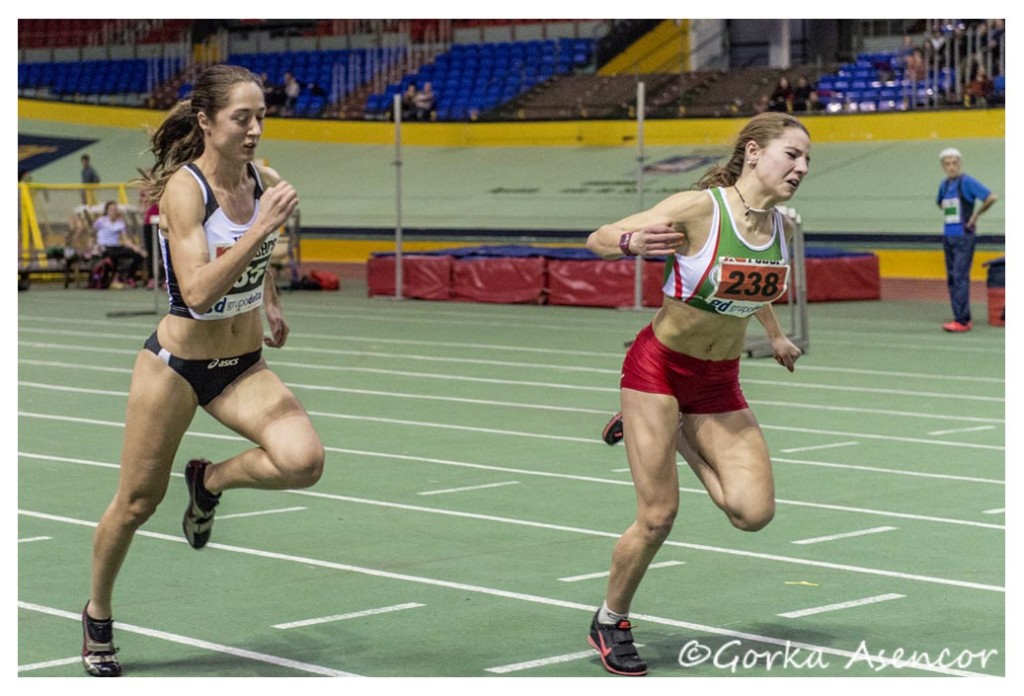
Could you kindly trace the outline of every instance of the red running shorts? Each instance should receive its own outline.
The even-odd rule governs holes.
[[[644,392],[671,395],[677,399],[680,412],[699,414],[731,412],[748,408],[739,383],[739,358],[717,361],[700,359],[668,349],[655,337],[652,326],[648,324],[638,335],[627,353],[623,365],[620,387]]]

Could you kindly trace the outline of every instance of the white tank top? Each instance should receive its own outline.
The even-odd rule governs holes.
[[[276,231],[267,238],[231,289],[206,312],[201,314],[195,312],[184,303],[174,270],[173,261],[167,241],[161,231],[160,242],[166,271],[171,314],[198,320],[218,320],[238,315],[259,308],[263,302],[265,272],[280,233]],[[220,207],[208,183],[197,166],[193,163],[184,167],[199,183],[203,194],[205,209],[203,227],[206,235],[210,259],[215,259],[236,243],[255,221],[258,215],[263,188],[256,168],[250,163],[247,170],[255,181],[255,201],[253,214],[247,222],[240,224],[231,221]]]

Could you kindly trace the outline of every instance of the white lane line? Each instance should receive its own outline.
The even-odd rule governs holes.
[[[321,319],[328,319],[334,322],[348,318],[363,322],[392,323],[398,318],[407,323],[423,323],[436,324],[438,317],[446,317],[446,324],[474,326],[494,326],[508,329],[509,321],[518,322],[529,321],[531,328],[566,332],[578,329],[595,333],[616,335],[621,339],[622,335],[636,330],[635,325],[625,329],[608,324],[608,318],[596,319],[580,318],[572,320],[570,328],[565,322],[555,324],[539,323],[547,314],[520,312],[513,313],[475,312],[470,310],[442,311],[432,307],[428,317],[418,308],[405,311],[392,305],[385,314],[374,308],[346,307],[342,310],[332,310],[330,314],[299,309],[292,309],[289,315]],[[992,347],[957,345],[919,340],[909,344],[894,343],[890,339],[884,343],[867,341],[857,334],[857,346],[875,346],[891,351],[897,350],[920,351],[977,352],[1003,355],[1006,351],[1001,344]],[[854,334],[851,330],[826,328],[816,328],[816,335],[819,341],[848,347]],[[69,319],[51,319],[35,316],[19,317],[19,323],[23,318],[54,323],[70,323]],[[21,327],[20,331],[34,331],[44,333],[58,333],[54,330]],[[80,335],[110,338],[111,335],[77,331],[74,335]],[[124,327],[134,326],[151,330],[152,325],[123,323],[118,325]],[[126,339],[138,337],[120,334]],[[618,357],[622,354],[609,353]],[[307,336],[300,333],[297,337]]]
[[[216,652],[314,674],[336,677],[354,677],[359,675],[277,656],[229,646],[116,621],[116,630],[142,635],[209,651]],[[18,608],[81,622],[81,614],[18,600]],[[90,526],[95,526],[95,523],[86,523]]]
[[[762,424],[762,429],[815,434],[853,437],[860,439],[869,439],[930,445],[936,445],[946,447],[961,447],[979,449],[1005,451],[1005,446],[976,444],[942,440],[932,440],[920,438],[880,435],[869,433],[863,433],[782,426]]]
[[[509,481],[456,488],[419,492],[418,495],[425,496],[441,494],[485,489],[513,485],[518,485],[519,481]]]
[[[886,526],[879,527],[827,536],[804,539],[790,542],[793,544],[803,545],[835,540],[855,537],[896,530],[898,527]]]
[[[27,543],[31,542],[47,540],[51,540],[53,537],[45,536],[36,536],[38,537],[33,537],[21,539],[18,539],[18,543]]]
[[[667,540],[665,546],[712,552],[779,562],[887,577],[1005,593],[1005,587],[971,582],[849,565],[767,554],[742,550]],[[326,498],[374,506],[491,522],[615,539],[621,536],[620,531],[604,531],[504,517],[432,508],[356,498],[307,490],[289,490],[289,494]]]
[[[565,384],[548,381],[532,381],[465,376],[448,373],[436,373],[398,370],[393,368],[376,368],[335,365],[321,365],[275,360],[274,367],[287,367],[335,372],[379,375],[387,377],[406,377],[487,384],[510,385],[520,387],[537,387],[612,394],[619,394],[618,387]],[[79,372],[86,370],[109,372],[130,373],[130,368],[103,368],[67,362],[31,360],[19,360],[19,364],[24,364],[36,366],[65,368]],[[112,352],[138,354],[138,350],[124,351],[113,351],[83,347],[78,347],[77,352],[89,350],[101,352]],[[19,346],[38,347],[20,341]]]
[[[669,540],[666,545],[712,552],[754,557],[781,562],[898,578],[1000,592],[1006,592],[1004,587],[966,582],[842,564],[834,564],[788,557],[760,554],[733,549],[683,543]],[[514,472],[523,475],[543,476],[618,485],[631,485],[626,482],[590,477],[574,476],[501,467],[494,467],[475,463],[339,448],[328,448],[328,450],[345,454],[457,466],[482,470]],[[425,508],[415,508],[382,501],[371,501],[306,491],[289,491],[293,494],[325,497],[377,506],[415,509],[422,512],[489,520],[538,528],[554,529],[617,539],[620,533],[572,528],[532,521],[501,518]],[[927,520],[1004,530],[1005,526],[928,517]],[[926,519],[919,516],[844,508],[847,510],[871,514],[883,514],[911,519]],[[19,452],[19,456],[55,461],[73,461],[68,459]],[[190,436],[241,440],[238,436],[189,433]],[[793,504],[829,508],[835,507],[789,501]],[[682,489],[686,492],[707,495],[703,490]],[[111,468],[118,468],[114,465],[96,464]],[[113,423],[99,421],[109,426]],[[88,463],[84,460],[72,460]]]
[[[943,430],[929,431],[927,435],[944,435],[989,430],[993,430],[995,426],[989,425],[985,426],[978,426],[966,428],[951,429]]]
[[[866,574],[998,592],[1004,592],[1006,587],[891,571],[805,559],[668,540],[663,545],[759,559]],[[497,516],[487,515],[351,497],[306,489],[283,491],[289,494],[335,500],[379,507],[461,518],[494,522],[555,531],[561,531],[592,536],[618,539],[622,533],[617,531],[604,531]],[[989,525],[974,522],[971,526],[983,526],[991,528],[1006,529],[1001,525]],[[706,494],[705,491],[681,489],[687,492]],[[36,513],[24,512],[30,516]]]
[[[600,438],[565,436],[529,432],[467,426],[428,421],[417,421],[363,416],[330,412],[308,411],[309,415],[325,418],[360,421],[393,425],[430,428],[482,433],[520,438],[524,437],[594,445],[607,446]],[[860,433],[824,430],[762,424],[762,429],[823,435],[833,435],[876,440],[912,443],[946,447],[960,447],[974,449],[1006,451],[1004,446],[978,444],[950,441],[879,435],[871,433]],[[40,413],[19,411],[17,415],[20,417],[92,424],[103,424],[115,427],[123,427],[123,423]]]
[[[413,427],[425,427],[433,429],[443,429],[504,436],[522,437],[578,443],[606,445],[602,440],[592,437],[581,437],[545,434],[540,433],[458,425],[446,423],[417,421],[410,420],[363,416],[328,412],[308,411],[309,415],[317,417],[371,422]]]
[[[608,409],[600,409],[577,407],[566,407],[543,404],[467,398],[412,393],[384,390],[373,390],[317,385],[309,385],[289,381],[288,386],[293,389],[305,389],[330,392],[415,400],[423,400],[535,410],[548,410],[558,412],[607,415]],[[103,390],[25,381],[19,381],[18,386],[54,391],[81,393],[118,397],[126,397],[126,391]],[[130,373],[131,369],[117,369],[125,374]],[[878,414],[878,410],[871,410],[873,414]]]
[[[527,476],[543,477],[608,485],[631,486],[629,481],[557,473],[486,465],[476,463],[416,456],[341,448],[327,447],[327,452],[414,462],[420,464],[435,464]],[[823,504],[782,499],[777,499],[776,503],[786,505],[877,516],[1000,530],[1005,530],[1005,525],[910,514],[897,512]],[[78,463],[116,469],[115,465],[23,452],[19,452],[17,456],[51,461]],[[189,432],[186,436],[193,437],[244,441],[240,436]],[[705,489],[693,489],[680,487],[680,493],[707,496]],[[302,491],[290,491],[291,493],[313,495]],[[382,501],[375,501],[370,504],[389,505]],[[97,423],[111,425],[109,422],[97,421]],[[173,476],[182,476],[175,472]]]
[[[291,508],[286,508],[240,513],[236,513],[216,516],[218,520],[249,517],[300,511],[308,509],[304,507],[289,507]]]
[[[994,484],[1004,486],[1006,481],[997,479],[913,471],[859,465],[843,464],[829,462],[792,459],[780,457],[772,457],[772,463],[779,463],[795,464],[825,468],[831,468],[882,474],[928,478],[942,480]],[[611,469],[610,473],[630,473],[629,467]],[[677,462],[677,466],[687,466],[685,461]]]
[[[317,618],[273,625],[272,628],[283,629],[289,629],[333,622],[383,614],[409,609],[422,607],[426,605],[420,603],[410,602],[391,606]]]
[[[336,392],[388,397],[489,405],[504,407],[537,409],[590,414],[607,414],[609,410],[577,407],[564,407],[536,404],[455,397],[394,391],[369,390],[352,388],[311,385],[289,382],[288,387],[314,389]],[[764,406],[776,406],[788,409],[809,409],[853,413],[869,413],[873,415],[962,422],[975,422],[1002,425],[1003,419],[931,413],[840,406],[793,402],[747,399],[751,405]],[[330,370],[352,372],[384,373],[399,376],[439,379],[447,378],[471,381],[498,382],[503,384],[531,386],[537,383],[511,380],[489,380],[477,378],[418,372],[395,372],[365,368],[354,368],[274,361],[276,365],[304,369]],[[130,374],[130,368],[108,368],[70,363],[21,359],[19,363],[29,365]],[[65,386],[26,381],[20,381],[18,386],[59,391],[78,392],[110,396],[125,396],[124,392]],[[590,387],[547,383],[551,387],[614,393],[616,389],[609,387]]]
[[[1004,397],[998,397],[964,394],[952,392],[930,392],[872,387],[858,387],[796,382],[792,383],[774,380],[743,379],[744,384],[754,384],[777,387],[787,387],[803,389],[857,393],[865,393],[882,394],[898,396],[914,396],[929,399],[942,399],[976,401],[993,402],[1005,402]]]
[[[560,412],[594,414],[605,415],[608,410],[585,408],[553,406],[544,404],[515,402],[410,393],[393,391],[371,390],[331,386],[305,384],[293,382],[288,382],[288,386],[293,389],[305,389],[315,391],[325,391],[330,392],[415,400],[441,401],[445,402],[538,410],[546,410]]]
[[[350,351],[296,347],[295,351],[318,353],[352,355],[399,360],[466,363],[495,366],[520,368],[525,370],[550,369],[565,373],[585,373],[612,377],[618,374],[618,369],[584,367],[580,366],[442,357],[411,354]],[[859,387],[773,380],[762,380],[745,378],[744,383],[799,389],[807,389],[857,393],[875,393],[904,396],[914,396],[923,398],[996,402],[1000,403],[1006,400],[1002,397],[995,397],[945,392],[932,392],[869,387]],[[48,348],[62,350],[124,353],[124,349],[110,349],[18,341],[19,346]],[[286,365],[311,369],[338,369],[349,372],[348,368],[275,361],[275,365]],[[52,363],[53,366],[64,366],[87,370],[86,366],[67,363]],[[18,363],[45,365],[49,363],[25,359]],[[512,384],[545,384],[541,383],[505,380]],[[383,369],[374,370],[387,374],[404,374]],[[462,377],[449,375],[434,375],[448,379],[457,379]],[[617,388],[603,387],[601,391],[619,392]],[[473,381],[489,381],[477,378]],[[571,385],[554,385],[566,387]]]
[[[621,360],[622,353],[561,349],[532,346],[388,338],[377,336],[339,335],[308,333],[296,333],[291,335],[301,339],[321,339],[336,342],[367,342],[378,344],[415,345],[448,348],[482,349],[504,352],[581,356]],[[802,365],[802,371],[815,371],[828,373],[852,374],[887,377],[931,379],[944,381],[967,381],[1005,384],[1005,378],[962,375],[950,375],[935,373],[905,372],[828,366]],[[18,315],[19,322],[36,321],[47,324],[80,324],[80,320],[35,316]],[[95,332],[76,332],[77,334],[99,338],[121,338],[127,340],[137,340],[137,334],[111,334]],[[20,333],[65,334],[65,330],[28,327],[21,327]],[[745,361],[742,367],[776,369],[774,362]],[[119,326],[147,329],[152,327],[141,323],[124,323]],[[299,311],[297,315],[320,317],[324,316]],[[66,344],[43,344],[49,347],[63,348]],[[464,317],[463,313],[452,316]]]
[[[593,648],[588,650],[581,651],[532,660],[518,663],[487,668],[483,671],[498,674],[506,674],[521,671],[588,658],[596,657],[597,653]],[[647,647],[642,643],[635,643],[635,647],[640,648]]]
[[[810,402],[803,403],[788,401],[776,401],[752,399],[747,399],[748,403],[753,406],[769,406],[778,407],[789,410],[794,409],[809,409],[817,411],[829,411],[841,413],[865,413],[877,416],[889,416],[905,418],[952,421],[959,423],[966,422],[987,423],[1000,425],[1004,424],[1004,419],[998,418],[943,414],[941,413],[910,411],[887,409],[828,405]]]
[[[998,514],[1005,514],[1005,508],[996,508],[992,509],[983,511],[983,514],[997,515]]]
[[[605,577],[610,576],[610,571],[599,572],[581,575],[558,578],[560,582],[574,582]],[[686,563],[679,561],[666,561],[652,564],[647,568],[652,569],[678,566]]]
[[[873,604],[881,602],[904,598],[902,594],[891,593],[871,597],[812,608],[777,614],[777,616],[787,618],[800,618],[806,616],[851,608]]]
[[[597,654],[593,648],[588,650],[560,655],[507,665],[488,668],[484,669],[487,673],[504,674],[531,669],[578,660],[589,657],[593,657]]]
[[[913,471],[857,465],[842,464],[827,462],[772,457],[773,462],[814,466],[825,468],[833,468],[874,473],[921,477],[943,480],[963,481],[979,483],[987,483],[1001,485],[1006,485],[1004,480],[964,476]]]
[[[452,581],[403,574],[305,557],[214,543],[209,543],[207,548],[361,574],[369,576],[390,579],[527,602],[542,605],[578,610],[591,615],[599,608],[594,605],[586,604]],[[704,632],[762,643],[800,649],[848,658],[863,657],[861,653],[795,641],[790,638],[778,638],[645,614],[633,613],[632,617],[638,620],[700,632]],[[94,528],[98,523],[43,513],[19,510],[19,514],[70,524]],[[941,666],[914,663],[910,665],[900,662],[901,666],[932,672],[962,676],[982,676],[983,673],[954,670]],[[185,538],[140,530],[135,535],[179,543],[187,543]],[[891,658],[879,656],[871,658],[875,663],[890,666],[898,663]],[[619,533],[610,533],[605,536],[618,538]],[[73,618],[80,621],[80,616],[76,613]],[[1004,592],[1004,588],[997,589]]]
[[[857,445],[861,443],[854,441],[846,441],[842,442],[820,445],[795,448],[781,449],[780,452],[785,453],[789,453],[806,451],[824,449],[851,446]]]
[[[18,666],[18,673],[44,669],[71,664],[81,664],[81,656],[75,656],[73,657],[53,660],[42,662],[32,663]]]
[[[856,340],[857,348],[872,347],[883,348],[890,352],[901,351],[925,351],[930,354],[938,351],[964,353],[970,352],[1001,356],[1005,355],[1005,347],[966,346],[956,341],[957,345],[941,345],[923,342],[908,344],[887,341],[884,343],[865,340]],[[816,329],[816,342],[821,343],[838,345],[844,348],[848,348],[854,339],[850,338],[831,338],[821,337],[822,331]]]

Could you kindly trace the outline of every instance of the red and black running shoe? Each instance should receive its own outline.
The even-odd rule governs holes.
[[[615,445],[623,439],[624,434],[622,413],[618,412],[607,423],[602,432],[602,439],[609,445]]]
[[[635,647],[631,630],[631,625],[628,619],[623,619],[615,624],[599,624],[597,614],[595,614],[588,638],[588,643],[597,650],[605,669],[614,674],[629,676],[642,676],[647,674],[647,664],[639,656]]]

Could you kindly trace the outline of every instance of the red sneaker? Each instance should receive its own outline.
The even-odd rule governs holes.
[[[966,332],[971,330],[972,326],[972,322],[967,322],[966,324],[956,321],[952,321],[942,325],[943,330],[947,332]]]
[[[603,665],[606,670],[614,674],[626,676],[643,676],[647,674],[647,664],[638,654],[634,644],[630,623],[627,619],[623,619],[616,624],[599,624],[595,613],[587,640],[590,645],[598,651]]]

